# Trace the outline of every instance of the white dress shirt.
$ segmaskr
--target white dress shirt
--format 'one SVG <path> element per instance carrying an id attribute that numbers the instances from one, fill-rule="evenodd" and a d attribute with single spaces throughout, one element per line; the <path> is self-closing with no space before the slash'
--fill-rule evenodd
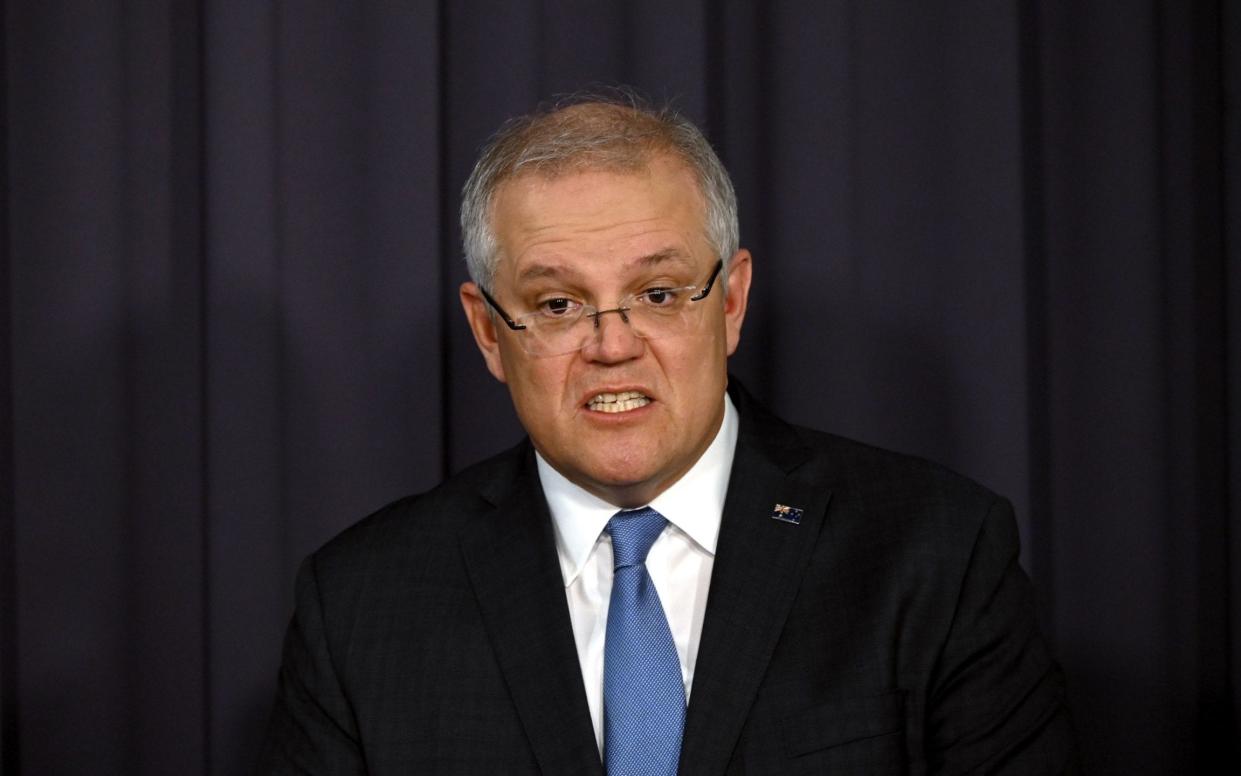
<path id="1" fill-rule="evenodd" d="M 689 698 L 726 492 L 737 439 L 737 411 L 726 394 L 724 418 L 715 438 L 691 470 L 648 505 L 666 517 L 668 525 L 652 546 L 645 563 L 665 611 L 680 662 L 687 702 Z M 604 501 L 566 479 L 539 455 L 536 460 L 541 483 L 551 514 L 573 630 L 597 744 L 603 752 L 603 668 L 607 618 L 614 569 L 610 537 L 603 529 L 620 508 Z"/>

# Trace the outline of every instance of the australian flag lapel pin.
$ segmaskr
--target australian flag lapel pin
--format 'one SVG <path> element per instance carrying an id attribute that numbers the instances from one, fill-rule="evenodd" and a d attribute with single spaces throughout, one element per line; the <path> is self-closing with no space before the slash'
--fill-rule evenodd
<path id="1" fill-rule="evenodd" d="M 771 517 L 773 519 L 789 523 L 796 525 L 800 524 L 803 513 L 802 509 L 777 503 L 774 507 Z"/>

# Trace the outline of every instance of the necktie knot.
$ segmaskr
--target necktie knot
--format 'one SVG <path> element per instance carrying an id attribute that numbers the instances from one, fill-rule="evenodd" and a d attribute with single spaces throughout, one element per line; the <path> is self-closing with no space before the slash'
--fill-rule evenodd
<path id="1" fill-rule="evenodd" d="M 636 510 L 619 512 L 611 518 L 606 528 L 612 539 L 613 556 L 615 568 L 640 565 L 644 563 L 651 547 L 662 531 L 668 521 L 660 513 L 649 507 Z"/>

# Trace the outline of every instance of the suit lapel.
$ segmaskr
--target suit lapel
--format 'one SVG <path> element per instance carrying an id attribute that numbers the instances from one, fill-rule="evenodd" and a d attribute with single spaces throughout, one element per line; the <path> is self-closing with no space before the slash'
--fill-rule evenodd
<path id="1" fill-rule="evenodd" d="M 521 470 L 507 489 L 500 483 L 492 494 L 482 494 L 496 505 L 494 511 L 478 520 L 477 525 L 463 535 L 462 553 L 496 655 L 542 773 L 603 774 L 584 690 L 547 508 L 529 447 Z"/>
<path id="2" fill-rule="evenodd" d="M 796 441 L 794 430 L 755 406 L 744 392 L 733 389 L 741 424 L 720 532 L 683 742 L 680 774 L 723 774 L 782 630 L 821 527 L 830 495 L 825 486 L 824 466 Z M 777 503 L 801 509 L 800 522 L 796 524 L 771 517 Z"/>

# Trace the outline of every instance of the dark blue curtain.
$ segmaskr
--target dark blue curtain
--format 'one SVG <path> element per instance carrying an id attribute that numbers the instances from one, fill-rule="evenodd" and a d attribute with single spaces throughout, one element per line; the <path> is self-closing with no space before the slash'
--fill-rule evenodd
<path id="1" fill-rule="evenodd" d="M 4 2 L 0 313 L 0 763 L 4 774 L 229 774 L 247 771 L 268 712 L 296 562 L 332 534 L 389 500 L 420 489 L 520 437 L 505 391 L 486 374 L 459 312 L 458 193 L 479 147 L 503 119 L 560 93 L 620 81 L 677 104 L 704 127 L 733 174 L 741 202 L 743 243 L 755 253 L 755 290 L 734 373 L 786 418 L 945 462 L 1014 499 L 1047 634 L 1066 669 L 1087 772 L 1124 774 L 1238 770 L 1241 596 L 1241 187 L 1241 139 L 1235 117 L 1241 83 L 1241 12 L 1223 0 L 1142 3 L 1020 2 L 602 2 L 113 2 Z"/>

